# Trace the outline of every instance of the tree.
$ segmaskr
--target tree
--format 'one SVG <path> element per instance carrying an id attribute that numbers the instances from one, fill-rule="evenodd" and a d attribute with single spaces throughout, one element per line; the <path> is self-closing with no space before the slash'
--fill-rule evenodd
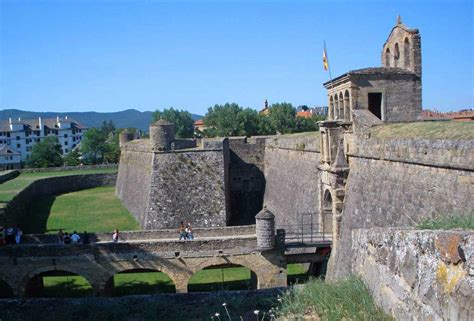
<path id="1" fill-rule="evenodd" d="M 79 166 L 81 163 L 81 155 L 78 148 L 76 148 L 74 149 L 66 155 L 65 155 L 63 159 L 64 161 L 64 165 L 69 166 Z"/>
<path id="2" fill-rule="evenodd" d="M 260 130 L 261 118 L 256 110 L 248 108 L 245 109 L 234 103 L 227 103 L 224 105 L 215 105 L 214 107 L 210 107 L 204 118 L 204 123 L 209 128 L 205 130 L 205 135 L 209 137 L 220 136 L 249 136 L 259 134 Z"/>
<path id="3" fill-rule="evenodd" d="M 175 131 L 176 137 L 181 138 L 189 138 L 193 137 L 194 131 L 194 122 L 189 112 L 182 110 L 175 109 L 171 107 L 171 108 L 160 111 L 156 110 L 153 114 L 152 118 L 152 122 L 162 119 L 169 121 L 175 125 Z"/>
<path id="4" fill-rule="evenodd" d="M 34 145 L 31 155 L 28 162 L 29 166 L 37 168 L 54 167 L 63 166 L 62 152 L 62 148 L 59 142 L 57 137 L 50 136 L 46 137 L 39 142 Z"/>
<path id="5" fill-rule="evenodd" d="M 277 103 L 272 105 L 269 109 L 269 113 L 268 118 L 272 129 L 282 134 L 295 132 L 296 126 L 296 111 L 294 107 L 289 103 Z"/>
<path id="6" fill-rule="evenodd" d="M 106 131 L 101 129 L 95 128 L 89 128 L 84 135 L 83 139 L 81 143 L 81 150 L 86 159 L 86 161 L 95 164 L 102 162 L 104 154 L 107 150 L 107 136 Z"/>
<path id="7" fill-rule="evenodd" d="M 319 130 L 319 126 L 318 122 L 323 120 L 326 119 L 322 116 L 316 115 L 312 115 L 312 116 L 308 118 L 302 117 L 296 117 L 296 126 L 295 131 L 298 132 L 316 131 Z"/>

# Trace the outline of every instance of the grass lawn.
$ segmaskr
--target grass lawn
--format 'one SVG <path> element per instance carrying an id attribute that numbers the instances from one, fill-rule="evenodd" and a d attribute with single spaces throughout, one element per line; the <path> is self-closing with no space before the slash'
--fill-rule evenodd
<path id="1" fill-rule="evenodd" d="M 227 268 L 218 268 L 206 269 L 196 272 L 190 280 L 188 287 L 189 292 L 204 291 L 231 290 L 248 289 L 251 287 L 250 270 L 244 267 L 229 267 Z M 165 274 L 161 272 L 135 272 L 131 273 L 119 273 L 114 276 L 114 288 L 111 294 L 113 296 L 119 296 L 137 294 L 170 293 L 175 293 L 175 286 L 170 278 Z M 88 296 L 92 295 L 92 290 L 89 283 L 82 276 L 43 276 L 44 288 L 42 296 L 47 297 L 73 297 Z M 305 268 L 299 264 L 288 264 L 288 276 L 300 275 L 306 272 Z"/>
<path id="2" fill-rule="evenodd" d="M 117 169 L 89 169 L 87 170 L 78 170 L 70 171 L 52 172 L 30 173 L 22 173 L 17 177 L 2 184 L 0 184 L 0 203 L 4 203 L 10 201 L 16 194 L 35 180 L 43 178 L 59 176 L 78 175 L 98 173 L 112 173 L 117 172 Z"/>
<path id="3" fill-rule="evenodd" d="M 397 123 L 391 124 L 387 124 L 376 126 L 371 129 L 372 136 L 378 138 L 408 138 L 431 139 L 440 139 L 463 140 L 474 139 L 474 122 L 442 121 L 427 121 L 425 122 Z"/>
<path id="4" fill-rule="evenodd" d="M 41 198 L 31 205 L 30 220 L 20 223 L 26 233 L 56 233 L 61 227 L 64 231 L 71 232 L 75 230 L 81 232 L 85 231 L 92 232 L 110 232 L 115 229 L 124 230 L 139 230 L 139 225 L 132 216 L 115 195 L 115 187 L 99 187 L 60 195 L 56 196 L 52 195 Z"/>
<path id="5" fill-rule="evenodd" d="M 344 280 L 330 283 L 327 283 L 320 279 L 312 279 L 305 284 L 303 288 L 294 288 L 284 294 L 281 298 L 281 302 L 277 310 L 277 316 L 282 319 L 295 320 L 304 320 L 308 314 L 313 314 L 318 316 L 323 320 L 358 320 L 362 321 L 369 320 L 378 321 L 389 320 L 393 321 L 393 319 L 376 306 L 369 292 L 361 280 L 353 276 Z"/>

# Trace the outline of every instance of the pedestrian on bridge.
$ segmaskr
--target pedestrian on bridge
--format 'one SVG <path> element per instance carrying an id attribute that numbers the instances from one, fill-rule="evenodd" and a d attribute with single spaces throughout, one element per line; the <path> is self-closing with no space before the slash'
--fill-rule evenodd
<path id="1" fill-rule="evenodd" d="M 178 229 L 179 236 L 179 240 L 186 240 L 187 237 L 186 228 L 184 224 L 184 221 L 181 221 Z"/>
<path id="2" fill-rule="evenodd" d="M 117 229 L 116 228 L 112 236 L 112 239 L 114 243 L 117 243 L 119 239 L 119 230 Z"/>

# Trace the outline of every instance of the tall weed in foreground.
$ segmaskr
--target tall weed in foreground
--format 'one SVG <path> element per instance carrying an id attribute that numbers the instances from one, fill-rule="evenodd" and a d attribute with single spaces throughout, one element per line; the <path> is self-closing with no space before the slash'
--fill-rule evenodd
<path id="1" fill-rule="evenodd" d="M 419 223 L 417 227 L 419 229 L 426 229 L 435 230 L 440 229 L 447 230 L 451 229 L 458 228 L 469 230 L 474 230 L 474 213 L 469 214 L 460 215 L 460 214 L 434 218 L 426 219 Z"/>
<path id="2" fill-rule="evenodd" d="M 279 300 L 281 304 L 277 310 L 277 315 L 280 319 L 285 317 L 291 320 L 304 320 L 305 315 L 315 314 L 323 320 L 336 321 L 345 320 L 375 321 L 394 320 L 374 304 L 373 299 L 361 280 L 355 276 L 351 276 L 344 280 L 332 283 L 327 283 L 320 279 L 312 279 L 301 288 L 295 288 L 285 293 Z"/>

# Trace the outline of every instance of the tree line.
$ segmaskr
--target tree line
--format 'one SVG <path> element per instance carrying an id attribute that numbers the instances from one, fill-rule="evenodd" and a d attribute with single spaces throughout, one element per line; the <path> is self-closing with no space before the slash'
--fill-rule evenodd
<path id="1" fill-rule="evenodd" d="M 157 110 L 153 113 L 152 122 L 161 119 L 167 120 L 175 125 L 175 133 L 177 138 L 238 136 L 246 136 L 284 134 L 319 130 L 318 121 L 324 120 L 324 117 L 315 115 L 307 118 L 297 116 L 296 109 L 289 103 L 276 103 L 271 105 L 265 114 L 261 114 L 254 109 L 242 107 L 234 103 L 227 103 L 223 105 L 217 104 L 209 108 L 203 119 L 206 128 L 201 131 L 195 128 L 193 120 L 189 112 L 171 107 L 161 111 Z M 46 137 L 34 145 L 29 159 L 26 164 L 29 167 L 50 167 L 86 165 L 108 163 L 118 163 L 120 157 L 119 134 L 123 129 L 116 129 L 112 121 L 104 121 L 100 128 L 91 128 L 86 131 L 80 144 L 64 156 L 57 137 L 53 136 Z M 128 131 L 136 132 L 135 128 L 129 128 Z"/>
<path id="2" fill-rule="evenodd" d="M 261 114 L 254 109 L 242 107 L 234 103 L 227 103 L 223 105 L 215 105 L 209 108 L 203 119 L 206 128 L 201 131 L 194 129 L 194 122 L 189 112 L 172 108 L 153 112 L 153 121 L 164 119 L 174 124 L 175 128 L 176 137 L 180 138 L 203 137 L 273 135 L 278 133 L 284 134 L 311 131 L 315 131 L 319 129 L 318 122 L 326 118 L 316 115 L 306 118 L 297 116 L 296 109 L 289 103 L 277 103 L 270 106 L 267 114 Z"/>

